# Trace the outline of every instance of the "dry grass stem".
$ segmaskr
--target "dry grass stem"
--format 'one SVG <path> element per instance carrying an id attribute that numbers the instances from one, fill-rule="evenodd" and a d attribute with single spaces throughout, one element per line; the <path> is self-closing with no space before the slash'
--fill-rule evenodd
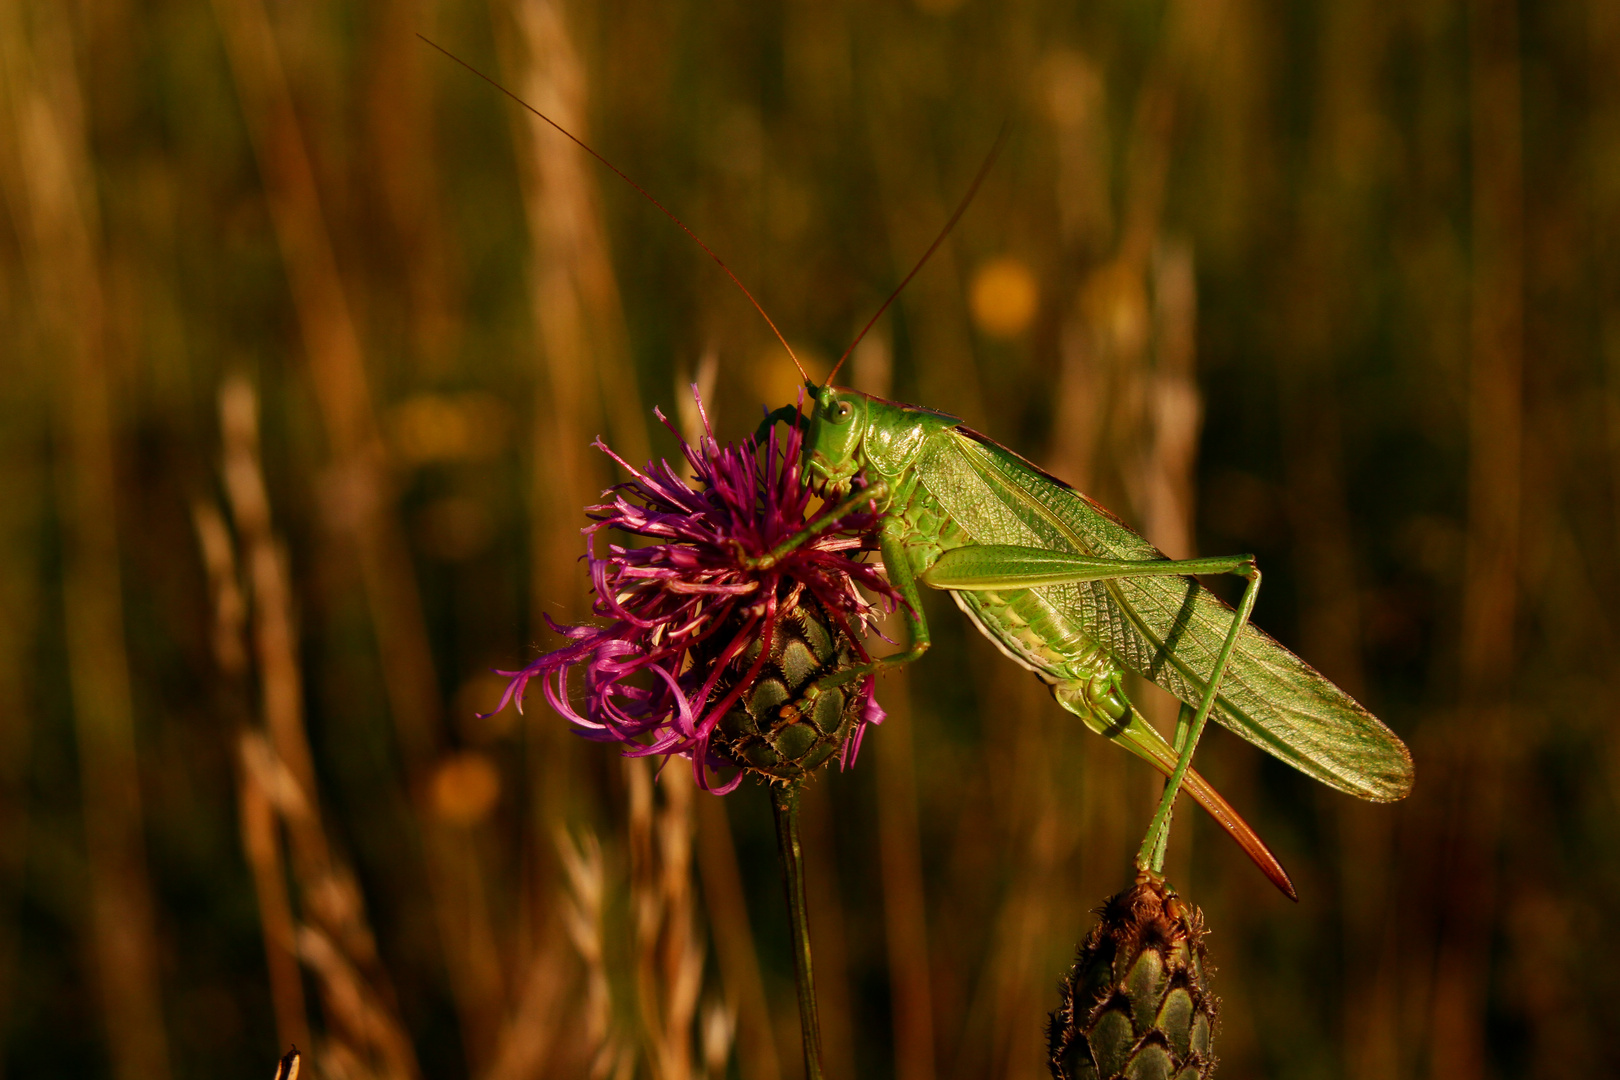
<path id="1" fill-rule="evenodd" d="M 115 1074 L 125 1080 L 160 1080 L 170 1073 L 170 1055 L 163 1011 L 155 920 L 149 881 L 119 551 L 116 389 L 107 330 L 101 265 L 99 204 L 89 154 L 75 30 L 69 10 L 43 4 L 9 4 L 0 15 L 0 98 L 9 106 L 16 160 L 0 163 L 0 171 L 17 178 L 7 186 L 44 347 L 54 378 L 56 457 L 55 498 L 64 536 L 63 611 L 89 881 L 89 934 Z"/>
<path id="2" fill-rule="evenodd" d="M 219 395 L 225 488 L 244 557 L 251 597 L 251 624 L 262 721 L 269 740 L 250 740 L 241 747 L 244 767 L 256 773 L 261 790 L 271 798 L 287 826 L 295 872 L 310 908 L 304 914 L 342 942 L 348 954 L 370 969 L 377 965 L 373 936 L 366 924 L 358 891 L 337 866 L 320 819 L 313 764 L 303 713 L 303 682 L 298 660 L 293 596 L 285 552 L 272 530 L 270 510 L 259 457 L 257 426 L 258 399 L 250 384 L 238 377 L 227 380 Z"/>
<path id="3" fill-rule="evenodd" d="M 512 1011 L 503 1023 L 485 1080 L 522 1080 L 543 1074 L 557 1047 L 560 1033 L 571 1014 L 567 999 L 576 982 L 576 973 L 566 957 L 567 945 L 560 932 L 548 926 L 548 936 L 538 942 L 521 981 Z"/>
<path id="4" fill-rule="evenodd" d="M 438 823 L 426 799 L 426 780 L 443 744 L 441 696 L 410 555 L 390 502 L 392 489 L 365 368 L 364 351 L 327 226 L 313 163 L 302 135 L 273 26 L 260 0 L 216 0 L 215 7 L 247 118 L 300 321 L 316 394 L 333 459 L 331 505 L 353 538 L 385 677 L 383 681 L 406 775 L 423 830 L 427 880 L 471 1064 L 476 1072 L 494 1045 L 504 992 L 500 967 L 491 957 L 494 934 L 477 876 L 469 883 L 463 841 Z"/>
<path id="5" fill-rule="evenodd" d="M 893 1012 L 896 1076 L 902 1080 L 932 1080 L 935 1075 L 935 1050 L 926 907 L 922 871 L 908 677 L 896 674 L 885 680 L 883 691 L 888 717 L 870 752 L 874 755 L 879 789 L 878 830 L 885 931 Z M 903 641 L 906 633 L 897 615 L 889 617 L 883 630 L 893 639 Z"/>
<path id="6" fill-rule="evenodd" d="M 265 767 L 249 768 L 243 761 L 237 787 L 242 842 L 254 880 L 278 1039 L 283 1045 L 311 1045 L 302 984 L 294 940 L 294 925 L 274 802 L 264 783 Z M 223 515 L 214 504 L 200 500 L 193 506 L 193 519 L 214 604 L 213 651 L 223 681 L 245 700 L 249 669 L 246 642 L 247 604 L 239 583 L 234 544 Z M 243 746 L 243 756 L 261 759 L 271 756 L 269 749 Z M 262 736 L 245 732 L 243 738 L 262 744 Z"/>
<path id="7" fill-rule="evenodd" d="M 557 395 L 547 411 L 570 428 L 593 416 L 605 416 L 613 444 L 629 461 L 644 461 L 648 452 L 645 414 L 627 363 L 622 310 L 597 191 L 600 166 L 539 118 L 525 113 L 525 194 L 535 258 L 535 314 L 543 343 L 548 376 Z M 582 141 L 590 142 L 588 122 L 588 76 L 571 32 L 565 6 L 555 0 L 511 0 L 510 10 L 524 55 L 511 64 L 517 95 Z M 570 404 L 588 411 L 565 416 L 562 409 Z"/>
<path id="8" fill-rule="evenodd" d="M 698 858 L 707 915 L 727 1000 L 737 1007 L 737 1051 L 742 1080 L 779 1080 L 783 1075 L 746 902 L 736 848 L 723 800 L 707 797 L 697 801 Z"/>
<path id="9" fill-rule="evenodd" d="M 310 1046 L 309 1028 L 295 942 L 295 930 L 282 858 L 275 806 L 260 781 L 257 770 L 244 768 L 239 801 L 243 844 L 254 879 L 264 940 L 271 995 L 279 1042 L 290 1045 Z M 244 745 L 244 757 L 251 751 Z"/>
<path id="10" fill-rule="evenodd" d="M 606 911 L 610 887 L 600 844 L 588 830 L 576 840 L 559 830 L 557 837 L 559 859 L 568 883 L 563 922 L 585 967 L 584 1036 L 591 1058 L 591 1076 L 603 1079 L 632 1071 L 642 1055 L 656 1080 L 688 1080 L 701 1074 L 717 1054 L 723 1065 L 730 1048 L 730 1026 L 721 1039 L 715 1018 L 705 1016 L 703 1061 L 695 1061 L 693 1039 L 704 972 L 704 948 L 697 929 L 692 880 L 693 780 L 683 768 L 664 772 L 656 789 L 647 760 L 627 757 L 623 763 L 629 793 L 630 913 L 633 935 L 633 978 L 641 1037 L 629 1040 L 615 1028 Z"/>
<path id="11" fill-rule="evenodd" d="M 598 166 L 538 118 L 493 100 L 490 107 L 507 109 L 516 132 L 522 205 L 527 221 L 528 309 L 538 346 L 538 377 L 533 379 L 532 471 L 527 491 L 530 619 L 535 634 L 545 634 L 546 616 L 569 622 L 587 611 L 586 582 L 578 567 L 580 508 L 594 500 L 606 475 L 598 454 L 588 448 L 589 439 L 606 428 L 617 450 L 633 461 L 644 461 L 648 444 L 635 379 L 629 372 L 618 298 L 592 172 Z M 588 140 L 586 77 L 561 5 L 548 0 L 512 0 L 494 6 L 504 32 L 496 36 L 506 83 L 517 95 L 577 136 Z M 529 770 L 536 776 L 537 819 L 548 823 L 566 820 L 576 791 L 579 749 L 548 716 L 531 724 L 526 742 Z M 530 848 L 534 864 L 524 882 L 527 912 L 540 911 L 551 903 L 559 885 L 550 844 L 543 831 Z"/>
<path id="12" fill-rule="evenodd" d="M 636 965 L 637 993 L 650 1067 L 656 1080 L 689 1080 L 702 1066 L 694 1061 L 693 1033 L 703 973 L 704 949 L 697 931 L 692 881 L 693 781 L 688 771 L 677 766 L 662 773 L 657 787 L 665 793 L 661 806 L 656 805 L 653 781 L 647 759 L 624 759 L 630 798 L 631 908 L 637 946 Z"/>
<path id="13" fill-rule="evenodd" d="M 1450 749 L 1453 791 L 1446 827 L 1450 840 L 1445 879 L 1453 891 L 1447 908 L 1458 913 L 1444 927 L 1435 967 L 1429 1063 L 1436 1075 L 1474 1080 L 1490 1074 L 1492 1053 L 1487 1030 L 1488 954 L 1499 903 L 1498 852 L 1517 755 L 1512 689 L 1520 608 L 1525 409 L 1524 391 L 1525 267 L 1524 107 L 1518 6 L 1498 0 L 1475 0 L 1468 9 L 1473 253 L 1468 388 L 1469 468 L 1460 652 L 1463 706 L 1472 722 Z"/>
<path id="14" fill-rule="evenodd" d="M 243 378 L 229 379 L 220 392 L 221 429 L 225 448 L 222 470 L 251 591 L 250 613 L 264 732 L 244 731 L 239 744 L 239 793 L 244 843 L 254 875 L 279 1031 L 284 1042 L 309 1044 L 300 977 L 290 961 L 295 955 L 316 974 L 328 1027 L 320 1059 L 338 1062 L 332 1071 L 401 1080 L 418 1076 L 413 1047 L 398 1018 L 354 876 L 337 860 L 322 824 L 314 783 L 313 759 L 305 726 L 292 593 L 285 553 L 273 532 L 258 446 L 256 393 Z M 241 679 L 246 672 L 231 669 L 245 652 L 239 642 L 244 604 L 229 533 L 217 510 L 199 503 L 194 519 L 215 597 L 217 653 L 226 679 Z M 281 860 L 277 820 L 286 827 L 305 926 L 296 926 Z"/>
<path id="15" fill-rule="evenodd" d="M 611 988 L 606 961 L 605 907 L 607 896 L 606 872 L 600 845 L 593 833 L 582 832 L 577 841 L 559 828 L 556 840 L 567 882 L 568 895 L 563 918 L 569 937 L 586 967 L 586 998 L 584 1003 L 585 1039 L 592 1055 L 592 1079 L 608 1076 L 621 1049 L 613 1032 Z"/>
<path id="16" fill-rule="evenodd" d="M 724 1080 L 733 1045 L 736 1021 L 735 1009 L 721 1001 L 712 1001 L 703 1008 L 701 1036 L 704 1076 L 708 1080 Z"/>
<path id="17" fill-rule="evenodd" d="M 415 1080 L 420 1076 L 413 1047 L 405 1029 L 379 999 L 375 991 L 329 938 L 314 927 L 306 925 L 297 930 L 296 941 L 299 956 L 315 975 L 321 986 L 332 1038 L 340 1039 L 357 1060 L 365 1063 L 367 1074 L 381 1080 Z"/>

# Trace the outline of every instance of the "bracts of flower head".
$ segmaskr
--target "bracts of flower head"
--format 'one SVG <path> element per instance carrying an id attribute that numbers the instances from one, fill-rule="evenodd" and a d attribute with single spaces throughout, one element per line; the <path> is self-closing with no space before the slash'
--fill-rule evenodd
<path id="1" fill-rule="evenodd" d="M 664 460 L 638 471 L 599 441 L 595 444 L 631 475 L 587 511 L 595 523 L 584 530 L 595 612 L 606 625 L 552 626 L 570 642 L 513 672 L 497 710 L 522 699 L 530 680 L 541 679 L 545 699 L 588 739 L 622 744 L 628 756 L 664 755 L 690 758 L 699 785 L 718 794 L 733 790 L 746 770 L 787 780 L 841 752 L 844 767 L 853 764 L 866 725 L 882 721 L 870 675 L 853 686 L 819 691 L 815 684 L 837 670 L 869 661 L 862 639 L 874 629 L 878 610 L 856 587 L 864 587 L 888 611 L 899 599 L 878 570 L 862 561 L 876 517 L 858 514 L 761 569 L 756 561 L 827 512 L 802 474 L 802 434 L 796 426 L 772 429 L 766 441 L 719 446 L 704 414 L 705 435 L 697 446 L 680 442 L 693 482 Z M 653 541 L 640 547 L 604 540 L 602 534 L 612 530 Z M 583 706 L 570 701 L 570 680 L 576 668 L 583 670 Z M 742 770 L 724 781 L 715 772 L 728 766 Z M 680 438 L 660 411 L 659 420 Z"/>
<path id="2" fill-rule="evenodd" d="M 1211 1045 L 1218 1021 L 1219 1001 L 1210 989 L 1211 968 L 1205 944 L 1203 914 L 1180 897 L 1157 874 L 1142 870 L 1133 884 L 1095 910 L 1100 918 L 1079 948 L 1074 965 L 1060 983 L 1060 1005 L 1048 1018 L 1049 1067 L 1054 1080 L 1210 1080 L 1218 1063 Z"/>

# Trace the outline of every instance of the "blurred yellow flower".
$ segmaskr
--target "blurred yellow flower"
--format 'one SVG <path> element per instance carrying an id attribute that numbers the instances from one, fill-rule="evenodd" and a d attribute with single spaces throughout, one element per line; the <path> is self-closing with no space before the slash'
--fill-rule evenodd
<path id="1" fill-rule="evenodd" d="M 1000 256 L 981 265 L 974 274 L 970 289 L 970 310 L 974 324 L 982 332 L 992 337 L 1010 338 L 1022 333 L 1033 319 L 1038 305 L 1039 289 L 1033 273 L 1023 261 L 1013 256 Z"/>
<path id="2" fill-rule="evenodd" d="M 430 793 L 435 812 L 445 821 L 458 825 L 472 825 L 483 819 L 493 807 L 500 793 L 500 780 L 498 772 L 488 756 L 477 752 L 461 752 L 448 757 L 436 769 L 431 780 Z"/>

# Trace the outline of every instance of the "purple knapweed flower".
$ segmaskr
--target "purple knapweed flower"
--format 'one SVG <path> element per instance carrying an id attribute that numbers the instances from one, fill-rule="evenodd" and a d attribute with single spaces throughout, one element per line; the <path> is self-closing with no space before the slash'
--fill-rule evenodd
<path id="1" fill-rule="evenodd" d="M 696 483 L 687 483 L 666 460 L 638 471 L 598 440 L 595 444 L 633 477 L 603 494 L 611 499 L 586 511 L 596 522 L 584 530 L 595 612 L 607 625 L 552 626 L 570 642 L 514 672 L 496 711 L 517 699 L 519 710 L 529 680 L 539 678 L 548 703 L 589 739 L 623 744 L 626 756 L 675 755 L 691 759 L 698 785 L 719 794 L 735 789 L 744 772 L 722 782 L 712 772 L 727 766 L 749 766 L 773 776 L 786 776 L 793 757 L 813 766 L 841 749 L 844 767 L 853 764 L 866 725 L 882 721 L 870 674 L 853 685 L 809 694 L 812 682 L 839 668 L 868 660 L 862 636 L 873 629 L 877 610 L 855 587 L 863 586 L 891 609 L 898 596 L 876 569 L 859 560 L 876 518 L 862 513 L 795 549 L 766 569 L 749 565 L 831 509 L 810 510 L 817 497 L 801 471 L 802 433 L 791 425 L 782 436 L 774 426 L 763 448 L 751 437 L 738 445 L 718 446 L 703 414 L 705 434 L 697 447 L 680 442 Z M 609 542 L 605 556 L 596 554 L 601 534 L 609 529 L 655 541 L 637 548 Z M 583 669 L 583 708 L 571 703 L 568 683 L 575 668 Z M 661 411 L 654 414 L 680 438 Z"/>

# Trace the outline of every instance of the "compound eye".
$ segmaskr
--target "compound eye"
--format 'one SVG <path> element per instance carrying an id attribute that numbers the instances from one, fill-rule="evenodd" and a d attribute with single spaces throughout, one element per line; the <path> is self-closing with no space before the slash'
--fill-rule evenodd
<path id="1" fill-rule="evenodd" d="M 853 406 L 847 401 L 842 400 L 835 403 L 828 412 L 833 423 L 840 424 L 847 422 L 853 414 Z"/>

